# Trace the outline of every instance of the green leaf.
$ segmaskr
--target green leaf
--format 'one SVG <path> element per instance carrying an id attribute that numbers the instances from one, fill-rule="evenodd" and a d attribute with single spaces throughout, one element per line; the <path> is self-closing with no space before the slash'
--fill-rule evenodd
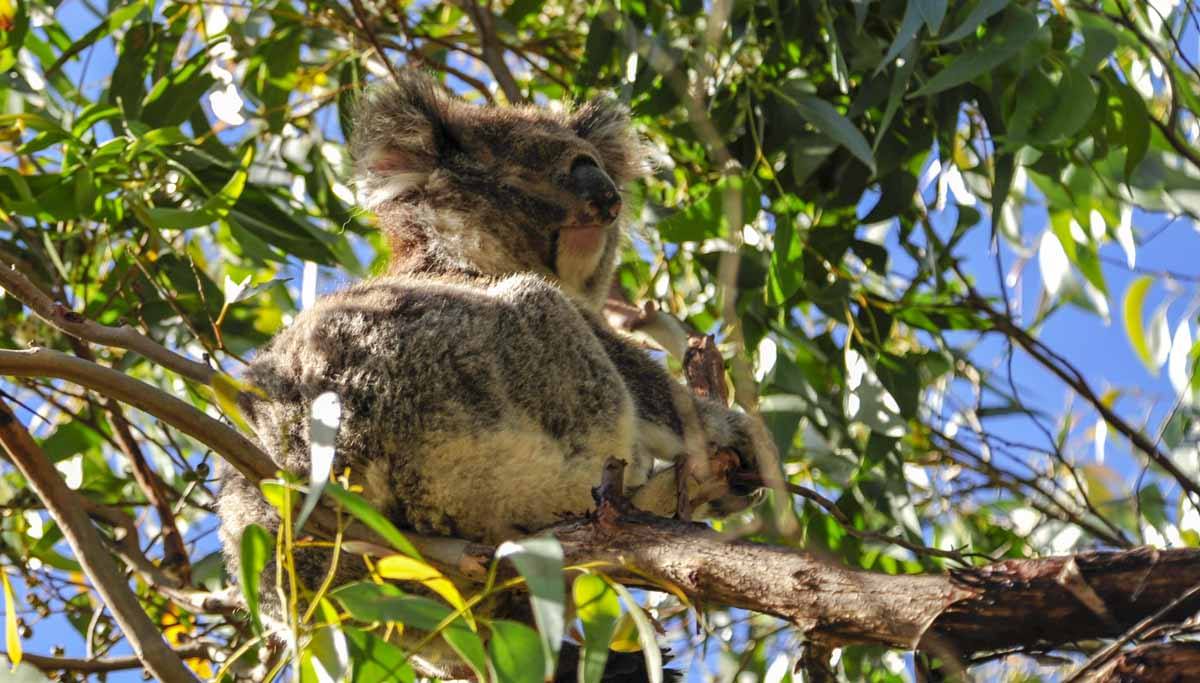
<path id="1" fill-rule="evenodd" d="M 904 169 L 900 169 L 882 178 L 880 182 L 880 198 L 868 214 L 860 222 L 867 224 L 879 222 L 895 216 L 912 206 L 918 180 L 916 176 Z"/>
<path id="2" fill-rule="evenodd" d="M 441 596 L 451 607 L 461 612 L 471 628 L 475 628 L 472 616 L 464 599 L 456 586 L 437 569 L 424 562 L 405 555 L 391 555 L 378 560 L 376 567 L 381 577 L 397 581 L 416 581 Z"/>
<path id="3" fill-rule="evenodd" d="M 545 680 L 540 672 L 543 656 L 538 633 L 526 626 L 517 622 L 502 620 L 496 620 L 490 623 L 491 633 L 489 648 L 498 683 L 540 683 Z"/>
<path id="4" fill-rule="evenodd" d="M 1090 75 L 1114 50 L 1118 44 L 1118 39 L 1111 26 L 1104 22 L 1106 26 L 1089 25 L 1082 29 L 1084 44 L 1075 68 L 1086 75 Z"/>
<path id="5" fill-rule="evenodd" d="M 1123 172 L 1127 183 L 1132 177 L 1134 171 L 1147 154 L 1151 140 L 1150 114 L 1142 97 L 1135 89 L 1114 77 L 1107 80 L 1109 85 L 1115 89 L 1122 106 L 1122 122 L 1121 127 L 1126 151 Z"/>
<path id="6" fill-rule="evenodd" d="M 260 614 L 259 604 L 261 576 L 274 546 L 274 538 L 268 531 L 256 524 L 250 524 L 245 528 L 241 539 L 240 558 L 240 580 L 243 593 L 255 632 L 261 636 L 264 632 Z"/>
<path id="7" fill-rule="evenodd" d="M 176 126 L 187 120 L 192 110 L 199 106 L 201 97 L 216 80 L 204 70 L 209 60 L 208 51 L 202 49 L 181 66 L 158 80 L 141 102 L 141 120 L 155 127 Z"/>
<path id="8" fill-rule="evenodd" d="M 800 91 L 795 87 L 790 87 L 787 92 L 778 91 L 781 97 L 795 108 L 800 115 L 826 136 L 846 148 L 874 172 L 875 168 L 875 159 L 871 148 L 863 134 L 830 103 L 814 95 Z"/>
<path id="9" fill-rule="evenodd" d="M 342 630 L 346 639 L 353 668 L 350 679 L 351 683 L 379 683 L 383 681 L 395 681 L 399 683 L 415 683 L 415 674 L 407 661 L 407 657 L 401 649 L 367 631 L 343 625 Z"/>
<path id="10" fill-rule="evenodd" d="M 314 630 L 307 649 L 313 656 L 312 666 L 320 671 L 319 681 L 341 681 L 351 666 L 350 652 L 346 638 L 341 629 L 337 611 L 325 597 L 317 603 L 325 625 Z"/>
<path id="11" fill-rule="evenodd" d="M 939 31 L 944 20 L 947 9 L 947 0 L 910 0 L 910 4 L 917 4 L 920 13 L 931 36 L 936 35 Z"/>
<path id="12" fill-rule="evenodd" d="M 560 543 L 552 536 L 543 536 L 502 543 L 497 550 L 496 557 L 509 559 L 525 579 L 530 591 L 530 600 L 533 613 L 542 641 L 544 660 L 545 676 L 549 677 L 553 675 L 564 633 L 565 595 L 563 571 L 563 553 Z"/>
<path id="13" fill-rule="evenodd" d="M 188 229 L 208 225 L 216 221 L 227 217 L 245 189 L 249 168 L 255 153 L 255 146 L 249 143 L 245 149 L 238 167 L 230 178 L 216 194 L 206 200 L 200 209 L 193 210 L 164 207 L 152 207 L 145 210 L 151 226 L 161 229 Z"/>
<path id="14" fill-rule="evenodd" d="M 336 484 L 330 483 L 325 486 L 325 492 L 338 503 L 342 506 L 344 510 L 365 524 L 373 531 L 381 536 L 397 550 L 415 559 L 422 559 L 420 554 L 417 550 L 397 528 L 376 508 L 360 496 L 347 490 Z"/>
<path id="15" fill-rule="evenodd" d="M 919 6 L 919 0 L 910 0 L 906 5 L 905 11 L 898 31 L 888 50 L 875 68 L 877 73 L 887 68 L 899 54 L 913 42 L 922 24 L 924 18 Z"/>
<path id="16" fill-rule="evenodd" d="M 1016 55 L 1038 32 L 1037 19 L 1031 12 L 1013 5 L 1009 11 L 1010 18 L 998 29 L 988 34 L 982 43 L 963 52 L 953 58 L 921 88 L 912 94 L 910 98 L 933 95 L 969 81 L 996 68 Z"/>
<path id="17" fill-rule="evenodd" d="M 1089 76 L 1084 72 L 1077 69 L 1068 69 L 1063 75 L 1056 88 L 1057 96 L 1054 105 L 1041 123 L 1033 132 L 1036 139 L 1043 142 L 1053 142 L 1074 135 L 1090 118 L 1097 103 L 1097 91 Z"/>
<path id="18" fill-rule="evenodd" d="M 898 66 L 891 82 L 886 106 L 877 130 L 872 150 L 878 151 L 879 146 L 895 115 L 904 100 L 907 87 L 916 66 L 916 48 L 915 43 L 903 51 L 903 63 Z"/>
<path id="19" fill-rule="evenodd" d="M 616 591 L 625 604 L 628 613 L 636 624 L 639 639 L 645 659 L 649 683 L 662 683 L 663 678 L 662 669 L 662 654 L 657 642 L 655 629 L 648 616 L 629 592 L 627 588 L 621 584 L 612 581 L 609 585 Z"/>
<path id="20" fill-rule="evenodd" d="M 343 586 L 331 592 L 330 597 L 336 600 L 356 619 L 368 622 L 392 622 L 401 623 L 421 631 L 431 632 L 452 616 L 454 611 L 442 604 L 430 599 L 406 594 L 394 586 L 367 582 L 359 582 Z M 462 617 L 455 617 L 442 631 L 441 636 L 472 668 L 480 680 L 484 680 L 487 669 L 487 657 L 481 640 L 469 627 Z"/>
<path id="21" fill-rule="evenodd" d="M 592 574 L 585 574 L 574 580 L 573 593 L 577 614 L 583 625 L 584 640 L 578 668 L 578 683 L 598 683 L 603 675 L 606 661 L 609 655 L 609 646 L 620 615 L 620 607 L 617 594 L 602 577 Z"/>
<path id="22" fill-rule="evenodd" d="M 981 0 L 958 26 L 937 42 L 943 44 L 957 42 L 973 34 L 980 25 L 989 18 L 1011 4 L 1012 0 Z"/>
<path id="23" fill-rule="evenodd" d="M 1154 281 L 1151 276 L 1141 276 L 1131 283 L 1124 296 L 1122 306 L 1123 323 L 1128 337 L 1136 355 L 1151 372 L 1157 372 L 1158 368 L 1150 349 L 1144 333 L 1144 306 L 1147 295 Z"/>
<path id="24" fill-rule="evenodd" d="M 741 220 L 743 225 L 752 221 L 757 212 L 756 203 L 762 193 L 758 185 L 751 177 L 727 176 L 717 181 L 708 192 L 703 194 L 693 187 L 693 194 L 700 197 L 684 209 L 658 224 L 658 231 L 664 240 L 677 243 L 701 241 L 710 237 L 729 235 L 731 231 L 743 226 L 732 226 L 730 212 L 727 208 L 727 201 L 735 196 L 740 203 Z"/>

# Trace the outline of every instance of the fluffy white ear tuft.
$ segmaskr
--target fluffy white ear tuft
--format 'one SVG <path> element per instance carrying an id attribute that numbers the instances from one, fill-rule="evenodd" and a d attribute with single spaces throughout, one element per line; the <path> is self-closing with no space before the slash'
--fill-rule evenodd
<path id="1" fill-rule="evenodd" d="M 451 103 L 435 80 L 420 71 L 410 69 L 402 72 L 398 81 L 378 84 L 364 94 L 356 105 L 350 145 L 354 163 L 355 186 L 365 208 L 375 209 L 405 191 L 423 183 L 435 169 L 453 138 L 450 132 Z"/>

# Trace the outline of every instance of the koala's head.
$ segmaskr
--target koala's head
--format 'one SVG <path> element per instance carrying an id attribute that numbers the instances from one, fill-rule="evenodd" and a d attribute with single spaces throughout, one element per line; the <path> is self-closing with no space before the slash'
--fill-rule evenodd
<path id="1" fill-rule="evenodd" d="M 358 193 L 365 207 L 376 211 L 393 247 L 393 272 L 465 272 L 490 276 L 533 271 L 558 282 L 567 290 L 598 306 L 606 296 L 621 237 L 622 186 L 646 172 L 646 156 L 630 126 L 626 109 L 614 102 L 598 99 L 567 113 L 532 107 L 474 106 L 451 96 L 427 75 L 408 69 L 399 80 L 375 85 L 358 103 L 351 143 Z"/>

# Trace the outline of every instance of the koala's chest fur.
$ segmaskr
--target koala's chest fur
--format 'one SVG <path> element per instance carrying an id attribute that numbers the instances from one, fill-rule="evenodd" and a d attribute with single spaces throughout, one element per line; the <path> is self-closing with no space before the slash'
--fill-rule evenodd
<path id="1" fill-rule="evenodd" d="M 580 310 L 554 286 L 533 275 L 516 275 L 496 281 L 442 281 L 401 277 L 378 278 L 327 298 L 302 315 L 255 360 L 245 376 L 270 398 L 251 407 L 252 422 L 264 448 L 292 472 L 308 469 L 308 414 L 313 398 L 326 391 L 336 392 L 342 401 L 342 419 L 337 441 L 337 468 L 348 467 L 368 498 L 403 528 L 495 543 L 548 526 L 564 515 L 583 513 L 592 506 L 590 490 L 599 480 L 602 462 L 611 455 L 627 461 L 630 484 L 646 479 L 652 459 L 636 442 L 636 422 L 631 394 Z"/>

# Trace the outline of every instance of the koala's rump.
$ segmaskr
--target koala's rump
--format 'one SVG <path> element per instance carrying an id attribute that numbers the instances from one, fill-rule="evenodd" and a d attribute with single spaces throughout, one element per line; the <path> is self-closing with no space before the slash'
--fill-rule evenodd
<path id="1" fill-rule="evenodd" d="M 313 398 L 326 391 L 335 391 L 343 401 L 336 468 L 348 466 L 367 497 L 403 528 L 492 542 L 527 533 L 554 523 L 562 515 L 582 513 L 591 506 L 590 488 L 598 482 L 604 457 L 632 458 L 633 406 L 623 381 L 577 310 L 556 288 L 533 276 L 516 276 L 494 283 L 448 283 L 402 277 L 373 280 L 327 298 L 302 315 L 253 362 L 245 377 L 264 390 L 270 400 L 254 406 L 250 416 L 263 446 L 284 468 L 303 473 L 308 463 L 308 412 Z"/>

